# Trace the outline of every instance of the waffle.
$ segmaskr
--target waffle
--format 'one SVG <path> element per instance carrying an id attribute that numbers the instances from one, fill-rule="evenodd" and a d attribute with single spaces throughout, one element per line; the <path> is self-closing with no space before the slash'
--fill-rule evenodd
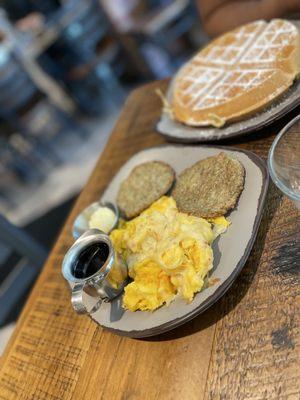
<path id="1" fill-rule="evenodd" d="M 174 82 L 171 109 L 175 119 L 186 124 L 194 126 L 204 126 L 211 125 L 219 127 L 227 122 L 244 118 L 266 106 L 290 87 L 300 72 L 300 36 L 296 27 L 291 23 L 285 20 L 275 19 L 268 23 L 264 21 L 258 21 L 245 25 L 219 37 L 201 51 L 180 70 Z"/>

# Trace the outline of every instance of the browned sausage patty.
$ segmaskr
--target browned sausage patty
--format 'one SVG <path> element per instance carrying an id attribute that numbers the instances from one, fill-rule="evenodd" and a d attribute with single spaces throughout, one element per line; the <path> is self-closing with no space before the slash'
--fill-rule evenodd
<path id="1" fill-rule="evenodd" d="M 242 191 L 244 186 L 245 172 L 243 165 L 237 160 L 222 152 L 216 156 L 207 158 L 198 162 L 191 167 L 186 169 L 180 174 L 175 186 L 172 194 L 180 211 L 204 218 L 216 217 L 224 215 L 235 206 Z"/>
<path id="2" fill-rule="evenodd" d="M 175 177 L 175 173 L 171 166 L 161 161 L 154 161 L 148 162 L 139 165 L 134 168 L 126 180 L 122 182 L 117 197 L 117 203 L 122 213 L 124 213 L 127 218 L 132 218 L 138 215 L 155 201 L 168 192 L 174 181 Z"/>

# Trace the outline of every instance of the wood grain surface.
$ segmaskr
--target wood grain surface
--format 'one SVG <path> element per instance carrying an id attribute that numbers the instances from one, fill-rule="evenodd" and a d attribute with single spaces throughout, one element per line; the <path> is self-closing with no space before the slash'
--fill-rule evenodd
<path id="1" fill-rule="evenodd" d="M 98 199 L 111 178 L 125 161 L 138 151 L 164 142 L 163 138 L 156 133 L 154 128 L 160 113 L 160 102 L 154 92 L 157 87 L 165 89 L 167 84 L 156 82 L 134 91 L 128 99 L 107 145 L 92 175 L 77 202 L 39 278 L 19 320 L 14 334 L 0 362 L 0 400 L 34 400 L 101 399 L 126 400 L 145 399 L 230 400 L 251 399 L 255 400 L 300 399 L 300 232 L 299 213 L 291 202 L 282 196 L 278 190 L 271 184 L 258 236 L 246 266 L 235 283 L 223 298 L 207 311 L 190 322 L 166 334 L 142 340 L 119 337 L 102 329 L 87 317 L 76 315 L 71 308 L 69 291 L 60 271 L 65 252 L 72 243 L 71 226 L 76 214 L 90 203 Z M 253 151 L 266 159 L 270 144 L 285 121 L 254 135 L 224 143 Z"/>

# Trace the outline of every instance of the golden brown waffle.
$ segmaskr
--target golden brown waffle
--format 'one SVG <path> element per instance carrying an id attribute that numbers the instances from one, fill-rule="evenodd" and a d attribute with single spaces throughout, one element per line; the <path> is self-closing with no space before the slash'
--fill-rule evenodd
<path id="1" fill-rule="evenodd" d="M 285 20 L 275 19 L 269 23 L 262 21 L 257 21 L 238 28 L 218 38 L 202 50 L 179 71 L 174 83 L 171 108 L 175 119 L 187 124 L 195 126 L 203 126 L 208 125 L 221 126 L 226 122 L 243 118 L 267 105 L 290 87 L 300 71 L 300 36 L 296 27 L 291 23 Z"/>

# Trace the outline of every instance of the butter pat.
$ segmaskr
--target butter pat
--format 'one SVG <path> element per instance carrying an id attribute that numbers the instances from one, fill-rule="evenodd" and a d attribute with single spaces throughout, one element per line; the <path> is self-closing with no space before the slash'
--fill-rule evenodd
<path id="1" fill-rule="evenodd" d="M 116 216 L 115 215 L 115 214 L 110 208 L 106 207 L 100 207 L 94 212 L 93 212 L 89 220 L 89 228 L 92 229 L 96 228 L 108 234 L 110 232 L 114 225 Z"/>

